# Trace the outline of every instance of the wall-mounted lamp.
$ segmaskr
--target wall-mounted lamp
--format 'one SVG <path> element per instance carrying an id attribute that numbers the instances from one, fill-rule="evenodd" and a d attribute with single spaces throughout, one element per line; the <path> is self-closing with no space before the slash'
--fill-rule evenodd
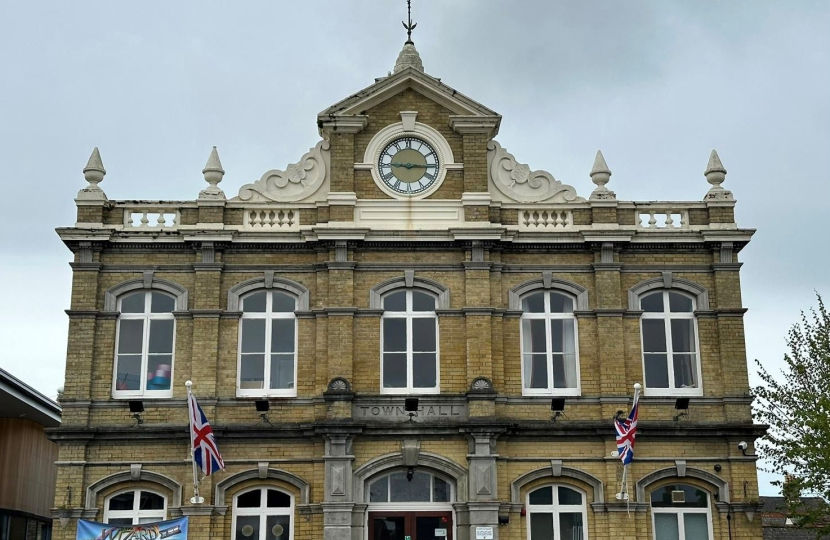
<path id="1" fill-rule="evenodd" d="M 563 416 L 563 413 L 565 409 L 565 398 L 558 397 L 556 398 L 552 398 L 551 401 L 552 421 L 556 421 L 559 417 Z"/>
<path id="2" fill-rule="evenodd" d="M 413 417 L 417 415 L 418 410 L 419 406 L 419 398 L 405 398 L 405 410 L 408 414 L 410 423 L 414 421 Z"/>
<path id="3" fill-rule="evenodd" d="M 256 400 L 255 403 L 256 411 L 260 413 L 261 422 L 271 425 L 270 421 L 267 414 L 270 409 L 270 405 L 268 400 Z"/>
<path id="4" fill-rule="evenodd" d="M 139 400 L 130 400 L 128 403 L 130 412 L 136 421 L 136 425 L 139 426 L 143 424 L 143 419 L 141 415 L 144 411 L 143 401 Z"/>
<path id="5" fill-rule="evenodd" d="M 675 404 L 675 410 L 681 411 L 673 417 L 673 421 L 677 422 L 683 417 L 688 417 L 688 411 L 690 400 L 690 398 L 677 398 Z"/>
<path id="6" fill-rule="evenodd" d="M 509 524 L 509 515 L 499 515 L 498 517 L 498 521 L 499 525 L 505 525 Z"/>

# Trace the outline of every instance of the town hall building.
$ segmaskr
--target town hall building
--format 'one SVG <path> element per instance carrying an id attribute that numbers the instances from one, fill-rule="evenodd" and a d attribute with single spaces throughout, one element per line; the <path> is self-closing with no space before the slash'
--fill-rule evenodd
<path id="1" fill-rule="evenodd" d="M 501 115 L 426 73 L 414 43 L 408 39 L 391 74 L 322 111 L 316 118 L 320 137 L 296 163 L 266 172 L 229 198 L 218 151 L 213 148 L 192 201 L 110 201 L 101 185 L 106 172 L 97 148 L 83 171 L 88 185 L 77 194 L 77 223 L 56 230 L 74 257 L 62 425 L 48 431 L 59 447 L 53 539 L 73 540 L 78 518 L 121 525 L 189 516 L 189 537 L 195 540 L 554 540 L 648 539 L 716 540 L 761 538 L 754 440 L 764 433 L 751 419 L 738 258 L 754 231 L 735 224 L 733 194 L 722 186 L 727 172 L 713 150 L 699 184 L 689 185 L 689 202 L 640 202 L 618 199 L 601 152 L 588 172 L 594 191 L 580 194 L 547 171 L 532 168 L 498 142 Z M 201 480 L 202 504 L 193 503 L 186 380 L 210 421 L 227 468 Z M 631 408 L 635 382 L 642 385 L 635 455 L 623 490 L 613 419 Z"/>

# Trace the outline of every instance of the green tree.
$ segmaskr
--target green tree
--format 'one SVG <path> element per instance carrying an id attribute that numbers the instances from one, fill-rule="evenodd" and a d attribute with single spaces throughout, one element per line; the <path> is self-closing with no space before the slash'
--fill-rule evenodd
<path id="1" fill-rule="evenodd" d="M 768 470 L 786 477 L 788 482 L 774 482 L 782 488 L 792 514 L 802 516 L 797 523 L 805 527 L 815 527 L 818 534 L 830 533 L 827 508 L 825 504 L 805 504 L 800 495 L 819 496 L 825 501 L 830 500 L 830 317 L 821 297 L 817 295 L 818 307 L 807 313 L 802 312 L 800 323 L 792 325 L 787 337 L 788 352 L 784 357 L 784 365 L 779 376 L 774 376 L 756 359 L 759 375 L 764 384 L 753 389 L 757 399 L 754 411 L 756 420 L 769 426 L 767 433 L 756 447 L 769 464 Z"/>

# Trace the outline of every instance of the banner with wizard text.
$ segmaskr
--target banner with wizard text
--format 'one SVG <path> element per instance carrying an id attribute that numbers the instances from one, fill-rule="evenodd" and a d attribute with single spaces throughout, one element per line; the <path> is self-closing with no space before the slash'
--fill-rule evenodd
<path id="1" fill-rule="evenodd" d="M 188 524 L 188 516 L 179 519 L 133 525 L 115 525 L 79 520 L 77 529 L 76 540 L 187 540 Z"/>

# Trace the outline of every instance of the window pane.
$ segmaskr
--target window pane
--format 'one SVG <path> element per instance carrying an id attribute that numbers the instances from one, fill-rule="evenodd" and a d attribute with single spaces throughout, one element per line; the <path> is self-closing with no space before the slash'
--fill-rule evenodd
<path id="1" fill-rule="evenodd" d="M 150 355 L 148 359 L 147 384 L 147 390 L 168 390 L 171 388 L 172 364 L 172 355 Z"/>
<path id="2" fill-rule="evenodd" d="M 583 522 L 581 513 L 569 512 L 559 514 L 560 525 L 559 530 L 559 538 L 566 540 L 583 540 L 585 536 Z"/>
<path id="3" fill-rule="evenodd" d="M 121 300 L 121 307 L 120 309 L 121 313 L 144 313 L 145 309 L 145 300 L 146 292 L 139 292 L 128 295 Z"/>
<path id="4" fill-rule="evenodd" d="M 141 382 L 141 359 L 140 355 L 119 355 L 116 368 L 116 379 L 115 386 L 116 390 L 139 390 Z"/>
<path id="5" fill-rule="evenodd" d="M 175 307 L 175 300 L 169 296 L 161 293 L 153 292 L 151 299 L 151 313 L 168 313 L 174 311 Z"/>
<path id="6" fill-rule="evenodd" d="M 646 387 L 651 388 L 668 388 L 668 373 L 667 356 L 664 354 L 648 354 L 644 355 Z"/>
<path id="7" fill-rule="evenodd" d="M 173 349 L 174 325 L 174 320 L 150 320 L 149 353 L 172 353 Z"/>
<path id="8" fill-rule="evenodd" d="M 677 507 L 704 508 L 708 507 L 708 496 L 706 492 L 692 486 L 686 485 L 669 485 L 651 492 L 651 503 L 652 507 Z M 672 503 L 672 491 L 684 491 L 685 502 L 681 503 Z"/>
<path id="9" fill-rule="evenodd" d="M 261 489 L 256 489 L 251 491 L 244 493 L 238 496 L 237 503 L 237 507 L 242 508 L 259 508 L 261 505 Z"/>
<path id="10" fill-rule="evenodd" d="M 697 387 L 696 380 L 696 368 L 694 360 L 696 356 L 684 354 L 683 355 L 673 354 L 674 364 L 675 388 L 693 388 Z"/>
<path id="11" fill-rule="evenodd" d="M 435 301 L 434 297 L 428 294 L 416 291 L 412 291 L 413 307 L 413 311 L 419 312 L 428 311 L 435 311 Z"/>
<path id="12" fill-rule="evenodd" d="M 671 328 L 672 346 L 673 352 L 695 352 L 694 327 L 694 321 L 690 319 L 674 319 L 670 321 Z"/>
<path id="13" fill-rule="evenodd" d="M 267 491 L 267 507 L 272 508 L 285 508 L 290 507 L 291 499 L 289 495 L 283 492 L 277 490 L 269 489 Z"/>
<path id="14" fill-rule="evenodd" d="M 405 388 L 407 384 L 406 353 L 383 353 L 383 388 Z"/>
<path id="15" fill-rule="evenodd" d="M 530 514 L 530 522 L 531 540 L 554 540 L 553 529 L 553 515 L 549 513 L 534 513 L 536 512 Z"/>
<path id="16" fill-rule="evenodd" d="M 237 516 L 236 520 L 235 537 L 234 535 L 235 540 L 259 540 L 259 524 L 260 520 L 259 516 Z"/>
<path id="17" fill-rule="evenodd" d="M 411 481 L 407 481 L 405 473 L 394 473 L 390 475 L 390 502 L 430 502 L 430 475 L 422 472 L 415 472 Z"/>
<path id="18" fill-rule="evenodd" d="M 412 325 L 413 332 L 412 343 L 413 351 L 423 351 L 432 352 L 436 351 L 436 319 L 430 318 L 412 318 Z"/>
<path id="19" fill-rule="evenodd" d="M 266 521 L 266 540 L 288 540 L 290 537 L 290 517 L 287 515 L 282 515 L 278 516 L 267 516 Z"/>
<path id="20" fill-rule="evenodd" d="M 534 352 L 539 353 L 546 352 L 546 324 L 544 319 L 526 319 L 522 321 L 523 331 L 523 352 L 528 353 Z"/>
<path id="21" fill-rule="evenodd" d="M 413 353 L 413 386 L 417 388 L 435 388 L 437 385 L 436 353 Z"/>
<path id="22" fill-rule="evenodd" d="M 264 354 L 245 354 L 241 356 L 240 375 L 240 389 L 264 389 Z"/>
<path id="23" fill-rule="evenodd" d="M 135 492 L 131 491 L 130 492 L 122 493 L 110 498 L 108 508 L 110 510 L 133 510 Z"/>
<path id="24" fill-rule="evenodd" d="M 669 294 L 669 303 L 671 312 L 693 312 L 693 303 L 692 299 L 679 293 L 671 292 Z"/>
<path id="25" fill-rule="evenodd" d="M 532 491 L 529 495 L 529 505 L 549 505 L 553 504 L 553 494 L 552 487 L 545 487 Z"/>
<path id="26" fill-rule="evenodd" d="M 556 352 L 575 353 L 575 344 L 574 319 L 553 319 L 551 323 L 552 352 Z"/>
<path id="27" fill-rule="evenodd" d="M 279 312 L 294 312 L 296 308 L 295 298 L 284 293 L 274 292 L 272 300 L 272 312 L 278 313 Z"/>
<path id="28" fill-rule="evenodd" d="M 406 319 L 400 318 L 388 318 L 383 320 L 383 338 L 384 336 L 383 347 L 384 351 L 406 351 Z"/>
<path id="29" fill-rule="evenodd" d="M 246 296 L 243 300 L 243 311 L 252 313 L 255 312 L 264 313 L 266 310 L 267 292 L 259 292 Z"/>
<path id="30" fill-rule="evenodd" d="M 536 293 L 525 297 L 522 301 L 522 307 L 523 311 L 530 313 L 544 313 L 544 293 Z"/>
<path id="31" fill-rule="evenodd" d="M 151 516 L 139 517 L 138 519 L 138 523 L 141 524 L 150 523 L 160 521 L 164 519 L 163 515 L 160 515 L 156 516 Z"/>
<path id="32" fill-rule="evenodd" d="M 164 510 L 164 498 L 154 493 L 142 491 L 140 495 L 139 510 Z"/>
<path id="33" fill-rule="evenodd" d="M 388 477 L 384 477 L 370 484 L 370 502 L 388 502 Z"/>
<path id="34" fill-rule="evenodd" d="M 554 388 L 577 388 L 577 377 L 576 356 L 573 354 L 552 354 L 553 366 Z"/>
<path id="35" fill-rule="evenodd" d="M 295 319 L 275 319 L 271 321 L 272 325 L 271 346 L 271 352 L 288 352 L 293 353 L 295 344 Z"/>
<path id="36" fill-rule="evenodd" d="M 265 351 L 265 319 L 242 319 L 241 353 L 247 353 L 253 352 L 260 353 Z"/>
<path id="37" fill-rule="evenodd" d="M 566 487 L 558 486 L 558 501 L 560 505 L 582 505 L 582 495 L 578 492 L 572 489 Z"/>
<path id="38" fill-rule="evenodd" d="M 139 354 L 142 352 L 143 332 L 143 327 L 144 321 L 140 319 L 123 319 L 119 321 L 118 354 Z"/>
<path id="39" fill-rule="evenodd" d="M 400 291 L 388 295 L 384 297 L 383 306 L 385 311 L 406 311 L 406 291 Z"/>
<path id="40" fill-rule="evenodd" d="M 294 354 L 274 354 L 271 358 L 270 389 L 290 389 L 294 388 Z"/>
<path id="41" fill-rule="evenodd" d="M 551 313 L 568 313 L 573 312 L 573 301 L 570 297 L 557 293 L 550 293 L 550 309 Z"/>
<path id="42" fill-rule="evenodd" d="M 641 309 L 646 312 L 664 312 L 663 303 L 663 292 L 658 292 L 647 295 L 641 298 Z"/>
<path id="43" fill-rule="evenodd" d="M 450 489 L 449 484 L 445 481 L 437 477 L 433 477 L 433 502 L 449 502 L 450 498 Z"/>
<path id="44" fill-rule="evenodd" d="M 547 363 L 547 356 L 544 354 L 525 354 L 525 388 L 548 388 Z"/>
<path id="45" fill-rule="evenodd" d="M 643 343 L 643 351 L 647 353 L 650 352 L 666 352 L 665 322 L 661 319 L 642 319 Z"/>
<path id="46" fill-rule="evenodd" d="M 111 518 L 107 520 L 107 524 L 118 526 L 125 526 L 132 525 L 133 523 L 131 518 Z"/>
<path id="47" fill-rule="evenodd" d="M 685 535 L 685 540 L 709 540 L 708 530 L 707 515 L 699 513 L 686 513 L 683 515 Z"/>
<path id="48" fill-rule="evenodd" d="M 676 514 L 669 514 L 655 513 L 654 518 L 655 538 L 661 540 L 679 540 L 678 517 Z"/>

